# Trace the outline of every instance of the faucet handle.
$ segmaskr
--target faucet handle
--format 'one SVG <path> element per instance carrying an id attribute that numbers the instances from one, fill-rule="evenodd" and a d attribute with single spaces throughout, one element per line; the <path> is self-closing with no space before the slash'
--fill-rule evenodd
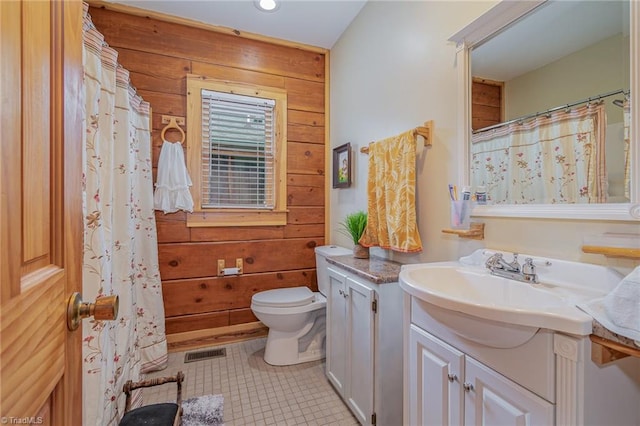
<path id="1" fill-rule="evenodd" d="M 518 261 L 518 253 L 515 253 L 514 251 L 512 260 L 508 265 L 516 272 L 520 272 L 521 266 Z"/>
<path id="2" fill-rule="evenodd" d="M 534 284 L 538 284 L 538 278 L 536 272 L 536 268 L 533 262 L 533 258 L 526 258 L 523 266 L 522 267 L 522 274 L 525 280 L 526 281 Z"/>
<path id="3" fill-rule="evenodd" d="M 522 271 L 525 274 L 535 274 L 535 270 L 536 270 L 535 266 L 533 263 L 533 259 L 531 258 L 525 258 L 525 263 L 523 264 Z"/>
<path id="4" fill-rule="evenodd" d="M 503 256 L 501 253 L 495 253 L 488 258 L 485 263 L 485 266 L 488 268 L 498 265 Z"/>

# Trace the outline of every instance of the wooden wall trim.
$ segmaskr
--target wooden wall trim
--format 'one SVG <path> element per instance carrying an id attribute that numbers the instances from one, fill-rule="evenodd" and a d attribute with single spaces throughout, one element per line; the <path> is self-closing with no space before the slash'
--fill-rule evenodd
<path id="1" fill-rule="evenodd" d="M 113 11 L 160 20 L 166 22 L 174 23 L 207 30 L 253 40 L 262 41 L 283 46 L 297 48 L 313 52 L 325 54 L 329 52 L 328 49 L 316 46 L 286 40 L 254 33 L 242 31 L 227 27 L 210 24 L 158 12 L 143 9 L 132 6 L 122 4 L 118 4 L 100 0 L 86 0 L 90 6 L 97 7 Z"/>
<path id="2" fill-rule="evenodd" d="M 237 342 L 266 336 L 269 329 L 260 322 L 251 322 L 253 323 L 238 324 L 230 326 L 171 334 L 167 335 L 168 348 L 169 352 L 177 352 L 205 347 Z"/>
<path id="3" fill-rule="evenodd" d="M 325 197 L 325 206 L 324 233 L 325 241 L 328 245 L 332 243 L 330 212 L 331 200 L 331 191 L 332 185 L 331 181 L 332 173 L 331 155 L 332 151 L 331 147 L 330 128 L 330 52 L 325 53 L 325 124 L 325 136 L 324 140 L 325 156 L 325 189 L 324 193 Z"/>

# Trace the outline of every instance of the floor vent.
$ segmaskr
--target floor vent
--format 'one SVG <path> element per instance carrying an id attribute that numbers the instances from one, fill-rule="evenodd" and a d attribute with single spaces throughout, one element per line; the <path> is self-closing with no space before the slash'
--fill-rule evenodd
<path id="1" fill-rule="evenodd" d="M 184 363 L 194 362 L 197 361 L 221 357 L 226 357 L 226 348 L 219 348 L 217 349 L 212 349 L 195 352 L 190 352 L 185 354 L 185 358 Z"/>

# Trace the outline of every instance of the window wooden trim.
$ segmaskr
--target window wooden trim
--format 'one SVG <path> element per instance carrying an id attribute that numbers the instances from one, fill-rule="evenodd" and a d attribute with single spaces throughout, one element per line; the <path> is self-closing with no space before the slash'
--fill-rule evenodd
<path id="1" fill-rule="evenodd" d="M 187 215 L 187 227 L 193 227 L 287 225 L 287 170 L 286 166 L 287 156 L 287 92 L 283 89 L 227 81 L 190 74 L 187 77 L 187 165 L 193 185 L 192 190 L 194 205 L 193 213 Z M 202 114 L 201 93 L 202 89 L 248 96 L 272 99 L 276 101 L 274 110 L 276 151 L 274 161 L 275 173 L 274 188 L 276 193 L 274 209 L 205 208 L 202 207 L 201 193 L 202 181 L 201 173 L 202 125 Z"/>

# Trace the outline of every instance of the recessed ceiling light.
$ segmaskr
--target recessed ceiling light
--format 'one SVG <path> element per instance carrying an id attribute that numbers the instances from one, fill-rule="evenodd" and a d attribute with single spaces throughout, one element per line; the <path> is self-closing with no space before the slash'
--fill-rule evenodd
<path id="1" fill-rule="evenodd" d="M 279 8 L 280 4 L 278 1 L 274 0 L 255 0 L 254 3 L 259 10 L 266 12 L 274 12 Z"/>

